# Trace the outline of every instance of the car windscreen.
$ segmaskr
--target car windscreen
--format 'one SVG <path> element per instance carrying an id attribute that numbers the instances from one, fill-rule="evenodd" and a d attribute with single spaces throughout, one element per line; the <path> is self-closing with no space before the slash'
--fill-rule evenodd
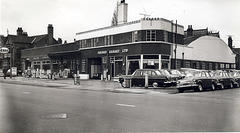
<path id="1" fill-rule="evenodd" d="M 157 71 L 155 71 L 157 75 L 162 75 L 162 73 L 161 72 L 156 70 Z"/>
<path id="2" fill-rule="evenodd" d="M 168 76 L 172 76 L 171 75 L 168 70 L 162 70 L 162 73 L 163 71 L 164 75 Z"/>
<path id="3" fill-rule="evenodd" d="M 188 78 L 197 77 L 201 77 L 201 72 L 195 71 L 189 71 L 191 72 L 187 72 L 185 77 Z"/>
<path id="4" fill-rule="evenodd" d="M 171 73 L 174 74 L 180 74 L 178 75 L 182 74 L 177 70 L 171 70 Z"/>

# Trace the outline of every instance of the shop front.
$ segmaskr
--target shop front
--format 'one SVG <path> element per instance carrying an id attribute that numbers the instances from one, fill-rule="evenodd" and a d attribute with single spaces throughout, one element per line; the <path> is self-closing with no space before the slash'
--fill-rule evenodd
<path id="1" fill-rule="evenodd" d="M 123 75 L 130 75 L 137 69 L 155 69 L 170 68 L 170 53 L 171 45 L 162 43 L 138 43 L 134 44 L 107 47 L 84 49 L 79 50 L 80 54 L 80 72 L 83 74 L 89 74 L 89 78 L 106 79 L 111 79 L 118 76 Z"/>

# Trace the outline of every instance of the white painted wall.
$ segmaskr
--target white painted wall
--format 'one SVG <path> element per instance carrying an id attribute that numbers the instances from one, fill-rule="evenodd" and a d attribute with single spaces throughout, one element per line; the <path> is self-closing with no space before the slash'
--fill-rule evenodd
<path id="1" fill-rule="evenodd" d="M 184 52 L 184 59 L 193 60 L 200 60 L 207 61 L 218 62 L 235 63 L 235 56 L 236 56 L 224 41 L 217 37 L 209 36 L 204 36 L 202 37 L 201 37 L 189 44 L 188 47 L 183 47 L 179 45 L 177 49 L 177 57 L 178 59 L 182 59 L 182 52 Z"/>
<path id="2" fill-rule="evenodd" d="M 107 27 L 89 31 L 78 33 L 76 35 L 76 40 L 80 40 L 92 38 L 104 36 L 118 34 L 123 33 L 130 32 L 138 30 L 165 30 L 171 32 L 172 32 L 172 26 L 171 21 L 165 19 L 159 18 L 160 19 L 146 20 L 146 19 L 144 20 L 142 19 L 138 21 L 129 22 L 124 24 L 112 27 Z M 177 33 L 180 34 L 184 35 L 184 27 L 180 25 L 178 25 Z M 173 32 L 175 32 L 175 26 L 173 26 Z"/>
<path id="3" fill-rule="evenodd" d="M 118 24 L 122 24 L 127 22 L 128 4 L 126 3 L 121 3 L 118 7 Z"/>

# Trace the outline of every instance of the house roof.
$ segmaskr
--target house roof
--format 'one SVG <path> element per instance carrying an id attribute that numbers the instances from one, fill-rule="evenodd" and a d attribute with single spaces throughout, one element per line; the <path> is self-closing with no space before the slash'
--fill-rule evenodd
<path id="1" fill-rule="evenodd" d="M 7 40 L 11 42 L 22 43 L 26 43 L 31 44 L 39 42 L 39 41 L 48 36 L 48 34 L 42 34 L 44 35 L 29 36 L 23 35 L 19 36 L 15 35 L 9 35 L 6 37 L 6 41 Z M 54 38 L 54 44 L 58 43 L 57 42 Z"/>
<path id="2" fill-rule="evenodd" d="M 45 34 L 43 35 L 31 36 L 32 42 L 30 43 L 34 43 L 39 41 L 45 37 L 49 35 L 47 34 Z"/>
<path id="3" fill-rule="evenodd" d="M 186 44 L 187 45 L 196 40 L 200 37 L 202 36 L 200 35 L 198 36 L 192 36 L 184 38 L 184 44 Z"/>
<path id="4" fill-rule="evenodd" d="M 32 39 L 27 36 L 22 36 L 12 35 L 8 35 L 7 38 L 8 41 L 20 43 L 31 43 Z"/>

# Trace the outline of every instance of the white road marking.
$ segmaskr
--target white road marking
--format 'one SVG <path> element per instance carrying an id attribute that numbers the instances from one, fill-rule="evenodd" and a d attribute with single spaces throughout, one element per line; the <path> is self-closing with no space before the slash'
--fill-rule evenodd
<path id="1" fill-rule="evenodd" d="M 133 108 L 137 106 L 133 105 L 123 104 L 115 104 L 118 106 L 128 107 L 132 107 Z"/>
<path id="2" fill-rule="evenodd" d="M 24 94 L 32 94 L 29 92 L 21 92 Z"/>

